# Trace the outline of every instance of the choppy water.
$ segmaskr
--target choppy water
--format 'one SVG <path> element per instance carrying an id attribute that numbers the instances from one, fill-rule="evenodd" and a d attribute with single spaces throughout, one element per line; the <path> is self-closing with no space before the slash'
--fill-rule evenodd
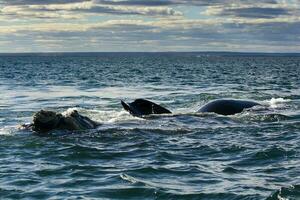
<path id="1" fill-rule="evenodd" d="M 258 199 L 274 200 L 279 199 L 300 199 L 300 57 L 296 55 L 272 55 L 173 53 L 107 53 L 95 54 L 44 54 L 0 55 L 0 199 L 203 199 L 207 200 Z M 28 131 L 20 131 L 15 126 L 30 121 L 33 113 L 43 108 L 62 112 L 69 108 L 77 108 L 80 112 L 104 124 L 97 129 L 83 132 L 65 133 L 55 132 L 53 136 L 40 137 Z M 257 108 L 232 116 L 225 117 L 212 114 L 195 114 L 199 107 L 211 100 L 220 98 L 252 99 L 263 104 L 268 108 Z M 136 98 L 146 98 L 163 105 L 174 112 L 174 115 L 154 116 L 143 119 L 133 117 L 122 110 L 120 99 L 130 101 Z"/>

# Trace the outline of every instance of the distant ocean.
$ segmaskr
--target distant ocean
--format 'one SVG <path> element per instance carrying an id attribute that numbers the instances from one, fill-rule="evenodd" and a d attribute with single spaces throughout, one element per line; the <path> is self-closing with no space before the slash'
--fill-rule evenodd
<path id="1" fill-rule="evenodd" d="M 0 54 L 0 199 L 177 199 L 232 200 L 300 200 L 300 54 L 195 53 L 173 53 L 59 53 L 37 54 Z M 80 132 L 63 132 L 55 131 L 52 135 L 41 137 L 31 132 L 17 129 L 18 125 L 31 121 L 34 113 L 42 108 L 62 112 L 70 108 L 75 108 L 81 113 L 102 123 L 99 129 Z M 254 108 L 232 116 L 222 116 L 214 114 L 200 114 L 196 112 L 201 106 L 212 100 L 221 98 L 248 99 L 262 103 L 266 108 Z M 120 100 L 132 101 L 137 98 L 145 98 L 162 105 L 171 110 L 175 114 L 162 116 L 151 116 L 145 119 L 131 116 L 121 108 Z"/>

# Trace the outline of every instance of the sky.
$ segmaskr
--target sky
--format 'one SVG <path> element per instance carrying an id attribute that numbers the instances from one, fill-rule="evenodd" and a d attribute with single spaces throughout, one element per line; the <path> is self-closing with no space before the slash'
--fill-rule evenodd
<path id="1" fill-rule="evenodd" d="M 283 53 L 293 52 L 300 53 L 300 0 L 0 0 L 0 53 L 29 52 L 135 52 L 190 51 L 223 51 L 246 52 L 279 52 Z"/>

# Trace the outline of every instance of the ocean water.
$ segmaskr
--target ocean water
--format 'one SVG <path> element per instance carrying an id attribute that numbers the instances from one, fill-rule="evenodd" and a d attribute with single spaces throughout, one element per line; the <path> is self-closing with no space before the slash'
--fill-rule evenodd
<path id="1" fill-rule="evenodd" d="M 300 55 L 207 53 L 56 53 L 51 54 L 0 54 L 0 199 L 190 199 L 217 200 L 291 200 L 300 199 Z M 18 129 L 18 125 L 31 121 L 34 113 L 41 109 L 46 109 L 62 112 L 68 109 L 77 109 L 80 113 L 100 122 L 101 126 L 94 130 L 78 132 L 55 131 L 50 135 L 42 137 L 32 132 Z M 218 98 L 251 99 L 263 105 L 232 116 L 195 113 L 201 106 L 210 101 Z M 132 101 L 137 98 L 146 98 L 164 106 L 175 114 L 161 116 L 155 115 L 143 119 L 131 116 L 121 108 L 120 100 Z"/>

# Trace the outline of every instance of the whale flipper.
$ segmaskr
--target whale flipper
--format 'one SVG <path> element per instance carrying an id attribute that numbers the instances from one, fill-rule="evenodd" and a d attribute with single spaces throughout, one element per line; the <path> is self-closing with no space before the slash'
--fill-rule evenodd
<path id="1" fill-rule="evenodd" d="M 251 101 L 240 100 L 226 99 L 218 99 L 220 100 L 215 100 L 208 103 L 199 109 L 198 112 L 213 112 L 222 115 L 232 115 L 237 113 L 241 113 L 244 109 L 250 108 L 254 106 L 260 105 L 261 104 Z"/>
<path id="2" fill-rule="evenodd" d="M 171 111 L 159 105 L 147 100 L 143 99 L 137 99 L 133 102 L 129 103 L 125 103 L 125 102 L 121 100 L 121 103 L 124 109 L 134 116 L 141 116 L 153 114 L 166 114 L 171 113 Z"/>

